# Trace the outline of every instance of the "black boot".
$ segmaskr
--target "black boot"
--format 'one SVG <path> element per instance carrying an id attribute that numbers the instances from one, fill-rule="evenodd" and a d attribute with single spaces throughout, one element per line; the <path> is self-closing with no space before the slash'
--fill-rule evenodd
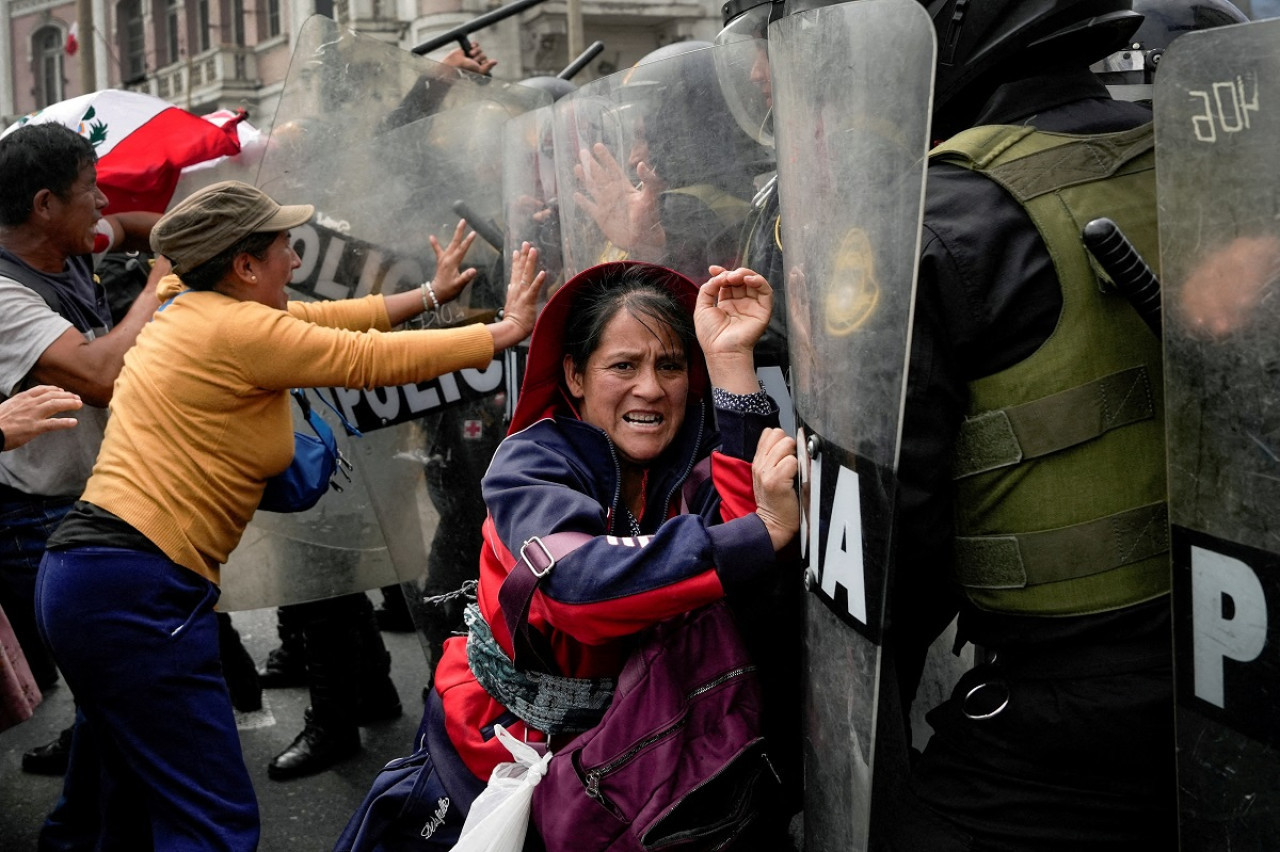
<path id="1" fill-rule="evenodd" d="M 64 775 L 67 769 L 73 731 L 73 727 L 68 727 L 60 732 L 57 738 L 50 742 L 33 748 L 25 752 L 22 757 L 22 771 L 31 774 L 54 776 Z"/>
<path id="2" fill-rule="evenodd" d="M 328 726 L 316 720 L 311 707 L 305 713 L 305 727 L 289 746 L 269 763 L 267 773 L 270 779 L 281 781 L 307 776 L 326 770 L 335 764 L 356 755 L 361 748 L 358 730 L 354 725 Z"/>
<path id="3" fill-rule="evenodd" d="M 243 713 L 262 709 L 262 689 L 256 667 L 253 660 L 244 647 L 229 615 L 225 613 L 217 613 L 220 653 L 224 675 L 234 708 Z"/>
<path id="4" fill-rule="evenodd" d="M 268 767 L 268 777 L 277 780 L 286 780 L 316 773 L 354 755 L 361 747 L 356 718 L 362 665 L 361 643 L 362 623 L 367 622 L 376 634 L 371 604 L 367 596 L 362 593 L 290 606 L 289 627 L 296 625 L 301 629 L 311 703 L 305 715 L 305 727 L 290 746 L 272 760 Z"/>
<path id="5" fill-rule="evenodd" d="M 269 652 L 265 665 L 258 673 L 261 688 L 271 689 L 307 686 L 307 679 L 303 629 L 304 614 L 298 611 L 303 605 L 280 606 L 277 611 L 277 632 L 281 642 L 280 646 Z"/>

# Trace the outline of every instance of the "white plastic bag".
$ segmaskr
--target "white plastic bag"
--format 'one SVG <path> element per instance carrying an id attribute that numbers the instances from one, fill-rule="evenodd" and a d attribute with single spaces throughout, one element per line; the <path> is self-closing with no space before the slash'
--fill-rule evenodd
<path id="1" fill-rule="evenodd" d="M 513 736 L 501 725 L 495 725 L 495 734 L 513 756 L 515 762 L 499 764 L 492 773 L 488 785 L 472 804 L 453 852 L 521 852 L 529 824 L 533 789 L 544 775 L 552 754 L 540 755 L 535 749 Z"/>

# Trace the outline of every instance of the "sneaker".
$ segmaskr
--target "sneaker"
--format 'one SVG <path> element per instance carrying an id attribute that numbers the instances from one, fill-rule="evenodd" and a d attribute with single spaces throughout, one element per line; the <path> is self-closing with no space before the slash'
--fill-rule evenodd
<path id="1" fill-rule="evenodd" d="M 49 743 L 30 749 L 23 754 L 21 763 L 23 771 L 32 774 L 51 776 L 65 775 L 67 769 L 73 732 L 73 727 L 67 727 L 59 733 L 58 737 Z"/>

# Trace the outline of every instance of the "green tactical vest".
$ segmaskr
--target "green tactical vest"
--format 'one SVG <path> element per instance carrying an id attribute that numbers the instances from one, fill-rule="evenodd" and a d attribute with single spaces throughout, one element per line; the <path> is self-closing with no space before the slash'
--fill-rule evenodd
<path id="1" fill-rule="evenodd" d="M 957 442 L 953 466 L 956 494 L 956 579 L 975 606 L 992 611 L 1041 616 L 1066 616 L 1115 610 L 1166 594 L 1170 585 L 1161 344 L 1084 247 L 1080 235 L 1087 222 L 1105 216 L 1115 221 L 1145 259 L 1157 258 L 1153 130 L 1150 124 L 1124 132 L 1089 136 L 1048 133 L 1025 127 L 975 127 L 934 148 L 930 158 L 966 167 L 998 182 L 1025 208 L 1047 246 L 1062 287 L 1063 310 L 1053 335 L 1029 358 L 1001 372 L 969 383 L 970 405 Z"/>

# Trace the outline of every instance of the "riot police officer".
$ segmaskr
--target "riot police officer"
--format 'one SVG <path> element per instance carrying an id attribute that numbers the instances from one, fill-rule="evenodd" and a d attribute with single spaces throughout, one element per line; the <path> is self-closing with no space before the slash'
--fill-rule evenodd
<path id="1" fill-rule="evenodd" d="M 933 118 L 934 147 L 929 170 L 900 465 L 895 580 L 888 642 L 900 683 L 894 697 L 910 704 L 928 643 L 959 607 L 960 638 L 979 646 L 979 663 L 927 717 L 935 732 L 892 801 L 896 806 L 886 828 L 892 849 L 1173 848 L 1175 830 L 1166 489 L 1160 348 L 1155 336 L 1091 263 L 1079 236 L 1082 224 L 1104 214 L 1117 222 L 1149 262 L 1155 259 L 1154 154 L 1149 110 L 1111 97 L 1088 66 L 1126 44 L 1141 21 L 1128 0 L 991 0 L 982 4 L 927 0 L 939 46 Z"/>

